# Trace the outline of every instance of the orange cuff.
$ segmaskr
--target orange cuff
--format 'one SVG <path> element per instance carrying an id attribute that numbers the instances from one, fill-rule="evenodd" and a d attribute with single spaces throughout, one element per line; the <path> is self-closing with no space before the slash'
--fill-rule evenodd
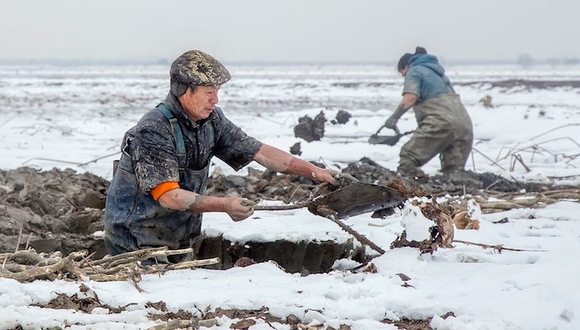
<path id="1" fill-rule="evenodd" d="M 160 184 L 155 187 L 151 192 L 152 198 L 156 201 L 165 193 L 171 190 L 172 190 L 180 188 L 179 183 L 175 181 L 168 181 Z"/>

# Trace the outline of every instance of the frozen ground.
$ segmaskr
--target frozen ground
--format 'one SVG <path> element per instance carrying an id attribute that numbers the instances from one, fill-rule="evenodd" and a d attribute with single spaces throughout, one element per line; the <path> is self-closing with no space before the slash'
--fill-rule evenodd
<path id="1" fill-rule="evenodd" d="M 170 310 L 182 309 L 195 314 L 217 307 L 255 309 L 265 306 L 278 317 L 294 314 L 307 323 L 330 326 L 349 325 L 354 329 L 396 329 L 382 320 L 433 318 L 429 326 L 438 329 L 580 329 L 580 301 L 577 282 L 580 266 L 576 253 L 580 247 L 580 210 L 577 200 L 565 200 L 541 209 L 519 209 L 480 216 L 480 230 L 456 231 L 456 239 L 523 249 L 503 252 L 458 244 L 452 249 L 440 249 L 432 255 L 419 255 L 417 249 L 388 249 L 394 238 L 403 231 L 403 224 L 422 220 L 411 206 L 381 221 L 362 214 L 346 222 L 388 251 L 373 260 L 378 272 L 373 274 L 345 272 L 347 261 L 336 263 L 336 271 L 302 277 L 287 273 L 268 263 L 221 271 L 202 269 L 170 272 L 161 276 L 145 276 L 140 284 L 144 291 L 139 293 L 129 282 L 84 282 L 105 303 L 112 306 L 134 305 L 120 314 L 103 311 L 87 314 L 71 310 L 53 310 L 30 306 L 52 300 L 57 293 L 80 294 L 80 283 L 37 281 L 25 284 L 0 278 L 0 327 L 34 329 L 46 327 L 141 329 L 156 325 L 148 316 L 147 302 L 164 301 Z M 168 88 L 166 67 L 0 67 L 0 170 L 28 166 L 45 170 L 55 167 L 89 171 L 109 180 L 122 134 L 139 119 L 142 113 L 162 100 Z M 227 115 L 253 136 L 286 150 L 296 142 L 301 142 L 303 158 L 339 168 L 366 156 L 393 170 L 397 167 L 399 146 L 368 145 L 368 136 L 376 131 L 399 102 L 402 79 L 393 68 L 371 66 L 233 67 L 233 80 L 222 87 L 220 105 Z M 531 70 L 502 67 L 452 67 L 447 69 L 475 124 L 475 143 L 468 169 L 499 174 L 513 179 L 579 185 L 580 123 L 580 89 L 574 85 L 580 78 L 580 68 L 538 68 Z M 333 224 L 302 210 L 278 214 L 262 213 L 238 224 L 221 214 L 206 215 L 203 230 L 224 232 L 231 240 L 298 239 L 318 233 L 344 239 L 344 233 Z M 322 111 L 330 121 L 340 109 L 353 115 L 346 125 L 327 124 L 323 140 L 307 143 L 295 137 L 292 129 L 302 115 L 313 117 Z M 401 131 L 413 130 L 415 123 L 412 111 L 400 120 Z M 282 324 L 269 324 L 259 320 L 251 329 L 289 329 Z M 423 168 L 429 174 L 435 174 L 440 166 L 436 159 Z M 223 318 L 219 320 L 220 327 L 227 330 L 234 320 Z M 479 100 L 491 95 L 493 107 L 487 108 Z M 552 81 L 551 88 L 538 87 L 537 81 Z M 214 165 L 231 172 L 217 160 Z M 451 311 L 455 317 L 439 317 Z M 404 282 L 398 273 L 411 278 Z M 528 83 L 515 83 L 521 78 Z"/>
<path id="2" fill-rule="evenodd" d="M 13 168 L 26 165 L 40 168 L 65 167 L 92 172 L 110 180 L 112 160 L 116 158 L 120 141 L 124 131 L 134 124 L 143 112 L 154 106 L 165 97 L 168 85 L 165 67 L 0 67 L 0 137 L 7 156 L 0 159 L 0 168 Z M 350 112 L 353 117 L 346 125 L 327 125 L 325 139 L 310 143 L 302 142 L 304 158 L 338 163 L 353 162 L 365 155 L 394 170 L 398 159 L 398 147 L 373 146 L 366 143 L 368 136 L 376 131 L 399 102 L 402 79 L 391 67 L 363 66 L 245 67 L 231 67 L 233 80 L 222 87 L 220 105 L 229 117 L 253 135 L 285 150 L 300 139 L 294 137 L 292 128 L 303 115 L 313 117 L 322 110 L 330 121 L 340 109 Z M 578 175 L 573 157 L 579 147 L 577 136 L 580 89 L 566 86 L 540 90 L 531 85 L 492 88 L 492 82 L 522 79 L 566 82 L 580 79 L 580 70 L 542 68 L 529 71 L 498 67 L 453 67 L 447 70 L 471 115 L 475 126 L 475 150 L 468 169 L 529 177 Z M 412 130 L 416 122 L 410 110 L 399 123 L 401 131 Z M 439 164 L 435 160 L 424 168 L 430 175 L 437 171 Z M 512 164 L 517 153 L 531 170 L 528 174 L 522 164 Z M 485 108 L 479 100 L 491 95 L 493 108 Z"/>

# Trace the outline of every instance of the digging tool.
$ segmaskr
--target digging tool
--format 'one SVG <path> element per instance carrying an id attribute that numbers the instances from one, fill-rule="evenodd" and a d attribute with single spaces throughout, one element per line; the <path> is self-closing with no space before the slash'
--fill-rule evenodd
<path id="1" fill-rule="evenodd" d="M 311 197 L 306 201 L 285 205 L 253 205 L 254 210 L 271 210 L 269 211 L 297 209 L 306 207 L 313 214 L 327 218 L 339 225 L 342 229 L 351 234 L 362 243 L 366 244 L 383 255 L 385 251 L 362 235 L 340 221 L 340 220 L 348 217 L 395 207 L 402 205 L 406 198 L 401 192 L 396 189 L 386 186 L 361 182 L 355 179 L 347 184 L 336 186 L 325 183 L 319 185 L 313 192 Z"/>
<path id="2" fill-rule="evenodd" d="M 376 133 L 370 136 L 368 142 L 371 144 L 385 144 L 390 146 L 394 146 L 400 139 L 402 137 L 406 135 L 413 134 L 414 130 L 401 133 L 397 127 L 394 128 L 395 134 L 394 136 L 380 135 L 379 136 L 379 132 L 386 126 L 382 125 Z"/>

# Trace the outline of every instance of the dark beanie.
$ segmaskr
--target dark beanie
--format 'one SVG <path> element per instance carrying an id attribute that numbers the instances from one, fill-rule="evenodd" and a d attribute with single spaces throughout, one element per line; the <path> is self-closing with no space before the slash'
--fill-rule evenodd
<path id="1" fill-rule="evenodd" d="M 405 68 L 408 64 L 410 60 L 410 59 L 413 55 L 422 54 L 427 54 L 427 52 L 425 48 L 418 46 L 417 46 L 414 54 L 409 53 L 405 53 L 400 59 L 397 66 L 398 71 L 400 71 Z"/>
<path id="2" fill-rule="evenodd" d="M 398 63 L 397 68 L 399 72 L 403 70 L 408 64 L 410 59 L 414 54 L 409 53 L 405 53 L 400 59 Z"/>

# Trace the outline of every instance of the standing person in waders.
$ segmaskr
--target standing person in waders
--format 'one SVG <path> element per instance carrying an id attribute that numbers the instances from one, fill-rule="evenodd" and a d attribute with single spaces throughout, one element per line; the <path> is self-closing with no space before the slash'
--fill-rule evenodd
<path id="1" fill-rule="evenodd" d="M 473 138 L 473 127 L 470 117 L 442 67 L 435 56 L 428 54 L 424 48 L 418 46 L 414 54 L 406 53 L 400 59 L 397 66 L 398 71 L 404 78 L 403 96 L 399 105 L 392 115 L 386 120 L 384 127 L 396 130 L 398 121 L 407 110 L 413 108 L 418 126 L 408 142 L 401 148 L 399 165 L 397 171 L 401 176 L 421 182 L 427 182 L 429 178 L 420 168 L 437 155 L 440 155 L 441 169 L 442 174 L 450 174 L 465 171 L 465 165 L 472 148 Z"/>

